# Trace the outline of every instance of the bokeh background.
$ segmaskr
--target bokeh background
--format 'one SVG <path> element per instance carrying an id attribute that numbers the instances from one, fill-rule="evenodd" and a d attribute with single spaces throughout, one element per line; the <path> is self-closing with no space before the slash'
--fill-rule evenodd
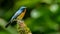
<path id="1" fill-rule="evenodd" d="M 27 11 L 23 19 L 24 20 L 26 25 L 29 27 L 32 32 L 32 34 L 60 34 L 60 0 L 0 0 L 0 34 L 17 34 L 17 32 L 16 25 L 12 24 L 14 25 L 11 25 L 7 28 L 5 28 L 5 26 L 13 15 L 21 6 L 26 6 L 27 7 Z"/>

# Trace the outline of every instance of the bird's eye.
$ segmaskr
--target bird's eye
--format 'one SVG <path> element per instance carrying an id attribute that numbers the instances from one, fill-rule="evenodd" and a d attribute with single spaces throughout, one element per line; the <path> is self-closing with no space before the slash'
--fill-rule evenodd
<path id="1" fill-rule="evenodd" d="M 24 8 L 20 9 L 22 10 L 26 9 Z"/>

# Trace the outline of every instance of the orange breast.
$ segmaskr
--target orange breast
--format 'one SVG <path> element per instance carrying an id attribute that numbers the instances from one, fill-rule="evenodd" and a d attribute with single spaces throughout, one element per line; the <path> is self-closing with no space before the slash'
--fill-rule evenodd
<path id="1" fill-rule="evenodd" d="M 26 12 L 26 8 L 17 18 L 17 19 L 21 20 L 24 16 Z"/>

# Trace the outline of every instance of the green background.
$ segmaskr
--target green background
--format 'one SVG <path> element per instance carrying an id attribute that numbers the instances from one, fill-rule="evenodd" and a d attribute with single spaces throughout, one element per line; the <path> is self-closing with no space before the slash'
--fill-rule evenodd
<path id="1" fill-rule="evenodd" d="M 17 32 L 16 25 L 12 26 L 11 25 L 7 28 L 5 28 L 5 26 L 13 15 L 21 6 L 26 6 L 27 7 L 27 11 L 23 19 L 24 20 L 26 25 L 29 27 L 32 32 L 32 34 L 60 34 L 60 0 L 0 0 L 0 34 L 17 34 Z"/>

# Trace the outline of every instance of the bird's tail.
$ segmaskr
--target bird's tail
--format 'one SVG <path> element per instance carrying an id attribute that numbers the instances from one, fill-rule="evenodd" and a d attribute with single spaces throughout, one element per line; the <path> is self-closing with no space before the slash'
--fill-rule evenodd
<path id="1" fill-rule="evenodd" d="M 6 24 L 5 28 L 7 28 L 11 23 L 11 21 L 8 21 L 10 22 Z"/>

